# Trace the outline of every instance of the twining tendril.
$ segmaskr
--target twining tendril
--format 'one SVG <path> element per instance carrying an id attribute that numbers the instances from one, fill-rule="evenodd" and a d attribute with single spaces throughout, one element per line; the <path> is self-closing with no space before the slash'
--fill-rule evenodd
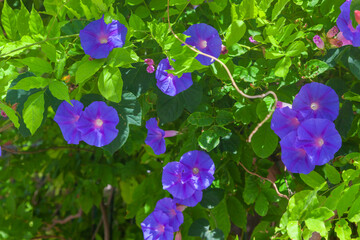
<path id="1" fill-rule="evenodd" d="M 251 99 L 264 98 L 269 95 L 273 96 L 275 101 L 273 106 L 271 110 L 268 114 L 255 128 L 250 134 L 247 140 L 250 143 L 253 136 L 264 123 L 268 120 L 269 120 L 276 107 L 276 104 L 278 100 L 277 96 L 273 91 L 269 91 L 265 93 L 257 95 L 249 95 L 245 94 L 242 90 L 239 89 L 230 71 L 226 65 L 226 64 L 217 58 L 210 55 L 202 52 L 193 47 L 182 40 L 176 35 L 171 26 L 170 20 L 169 9 L 169 0 L 167 2 L 167 14 L 169 29 L 176 39 L 177 39 L 193 51 L 204 56 L 208 57 L 222 65 L 226 71 L 231 81 L 233 86 L 239 94 L 246 98 Z"/>
<path id="2" fill-rule="evenodd" d="M 245 94 L 242 90 L 239 89 L 230 71 L 226 65 L 226 64 L 217 58 L 210 55 L 202 52 L 193 47 L 182 40 L 176 35 L 171 26 L 169 10 L 169 0 L 167 0 L 167 16 L 169 29 L 175 38 L 185 45 L 193 51 L 197 53 L 210 58 L 222 65 L 226 71 L 231 81 L 233 86 L 239 94 L 248 99 L 264 98 L 269 95 L 272 95 L 274 98 L 274 104 L 271 110 L 268 114 L 255 128 L 251 133 L 246 141 L 250 142 L 253 136 L 264 123 L 270 118 L 272 114 L 275 110 L 278 99 L 276 94 L 272 91 L 269 91 L 265 93 L 257 95 L 249 95 Z M 240 162 L 239 163 L 245 171 L 252 175 L 256 176 L 263 180 L 269 181 L 273 186 L 278 196 L 286 199 L 289 200 L 289 197 L 279 192 L 279 191 L 276 185 L 273 181 L 268 178 L 263 177 L 257 174 L 250 171 Z"/>

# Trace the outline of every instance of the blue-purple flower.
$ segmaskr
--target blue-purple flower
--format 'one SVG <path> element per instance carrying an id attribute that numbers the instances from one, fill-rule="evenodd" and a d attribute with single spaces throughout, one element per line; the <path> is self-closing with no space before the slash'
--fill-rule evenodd
<path id="1" fill-rule="evenodd" d="M 297 146 L 305 150 L 311 159 L 314 165 L 321 165 L 325 164 L 334 158 L 334 154 L 339 150 L 342 144 L 342 140 L 340 135 L 335 128 L 335 124 L 327 119 L 316 119 L 312 118 L 304 121 L 299 125 L 297 132 L 298 143 Z"/>
<path id="2" fill-rule="evenodd" d="M 195 189 L 190 181 L 184 179 L 183 176 L 184 169 L 184 165 L 178 162 L 170 162 L 163 168 L 163 172 L 162 179 L 163 189 L 166 190 L 174 196 L 174 198 L 183 199 L 185 199 L 190 197 L 195 193 Z"/>
<path id="3" fill-rule="evenodd" d="M 195 151 L 190 151 L 186 153 L 181 157 L 180 162 L 184 167 L 182 177 L 183 181 L 188 181 L 195 190 L 201 190 L 205 189 L 210 186 L 214 178 L 215 167 L 214 163 L 210 157 L 206 152 L 202 151 L 194 150 Z"/>
<path id="4" fill-rule="evenodd" d="M 191 37 L 186 38 L 186 43 L 195 47 L 202 52 L 210 55 L 217 58 L 220 56 L 221 51 L 222 41 L 219 35 L 217 30 L 211 26 L 203 23 L 198 23 L 200 24 L 195 24 L 190 26 L 183 34 Z M 210 65 L 215 61 L 210 58 L 199 54 L 196 58 L 201 64 L 206 65 Z"/>
<path id="5" fill-rule="evenodd" d="M 171 66 L 168 59 L 166 58 L 161 60 L 156 70 L 155 76 L 157 80 L 156 84 L 161 91 L 166 94 L 170 96 L 174 96 L 183 91 L 187 89 L 193 84 L 192 80 L 191 73 L 185 73 L 180 77 L 178 77 L 172 74 L 167 72 L 167 70 L 174 70 Z"/>
<path id="6" fill-rule="evenodd" d="M 161 211 L 154 211 L 141 223 L 141 227 L 143 232 L 144 239 L 147 240 L 173 240 L 174 236 L 174 232 L 173 228 L 169 225 L 169 216 L 163 212 Z"/>
<path id="7" fill-rule="evenodd" d="M 122 24 L 115 20 L 108 24 L 106 24 L 103 16 L 101 19 L 94 21 L 90 23 L 82 30 L 80 30 L 80 39 L 81 45 L 85 53 L 96 59 L 105 58 L 107 57 L 113 48 L 119 48 L 123 46 L 125 42 L 127 32 L 127 28 Z"/>
<path id="8" fill-rule="evenodd" d="M 285 108 L 276 108 L 273 115 L 271 122 L 271 129 L 281 138 L 285 137 L 286 135 L 292 131 L 296 130 L 302 118 L 300 114 L 296 111 L 288 107 L 283 107 Z"/>
<path id="9" fill-rule="evenodd" d="M 176 201 L 170 198 L 164 198 L 158 201 L 154 210 L 155 211 L 161 211 L 169 216 L 169 224 L 173 229 L 175 231 L 179 231 L 179 228 L 181 224 L 182 224 L 184 220 L 183 213 L 177 209 Z"/>
<path id="10" fill-rule="evenodd" d="M 340 8 L 341 12 L 337 20 L 337 25 L 340 31 L 347 40 L 352 41 L 352 45 L 356 47 L 360 47 L 360 24 L 355 28 L 353 27 L 351 18 L 350 17 L 350 12 L 351 0 L 347 0 L 342 4 Z M 359 18 L 359 23 L 360 21 L 360 16 L 355 16 L 357 21 Z M 356 15 L 357 11 L 355 14 Z"/>
<path id="11" fill-rule="evenodd" d="M 85 109 L 78 122 L 78 128 L 82 135 L 82 140 L 86 142 L 87 144 L 96 146 L 101 147 L 110 143 L 115 139 L 118 134 L 118 130 L 116 127 L 119 122 L 119 117 L 117 112 L 112 106 L 108 106 L 105 102 L 97 101 L 92 103 L 87 107 Z"/>
<path id="12" fill-rule="evenodd" d="M 194 207 L 202 200 L 203 194 L 201 190 L 198 190 L 194 192 L 195 193 L 188 198 L 184 199 L 173 198 L 176 203 L 190 207 Z"/>
<path id="13" fill-rule="evenodd" d="M 156 155 L 159 155 L 165 153 L 166 149 L 165 140 L 166 137 L 171 137 L 177 135 L 178 133 L 177 131 L 171 130 L 165 131 L 159 128 L 157 122 L 155 118 L 150 118 L 146 123 L 146 127 L 148 130 L 147 138 L 145 139 L 145 143 L 151 147 Z"/>
<path id="14" fill-rule="evenodd" d="M 71 100 L 72 106 L 67 102 L 63 101 L 58 108 L 55 115 L 54 120 L 58 124 L 60 128 L 64 138 L 68 143 L 69 144 L 80 144 L 78 143 L 82 140 L 81 136 L 81 133 L 78 128 L 78 122 L 83 112 L 83 107 L 84 107 L 82 103 L 76 100 Z"/>
<path id="15" fill-rule="evenodd" d="M 300 173 L 307 174 L 311 172 L 315 167 L 315 165 L 312 158 L 308 155 L 304 149 L 298 146 L 297 131 L 292 131 L 283 138 L 282 138 L 280 142 L 281 150 L 281 161 L 286 165 L 287 170 L 293 173 Z"/>
<path id="16" fill-rule="evenodd" d="M 297 111 L 305 118 L 325 118 L 333 121 L 337 118 L 339 111 L 339 99 L 336 93 L 332 88 L 320 83 L 314 82 L 303 86 L 295 98 L 293 102 L 292 109 Z"/>

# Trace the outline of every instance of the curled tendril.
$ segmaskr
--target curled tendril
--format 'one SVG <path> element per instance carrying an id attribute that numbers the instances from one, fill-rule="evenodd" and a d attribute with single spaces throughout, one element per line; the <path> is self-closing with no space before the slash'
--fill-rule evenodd
<path id="1" fill-rule="evenodd" d="M 251 99 L 264 98 L 269 95 L 273 96 L 275 101 L 271 111 L 268 114 L 255 128 L 248 137 L 247 142 L 251 142 L 251 140 L 253 136 L 264 123 L 270 118 L 276 107 L 277 102 L 278 100 L 277 96 L 273 91 L 269 91 L 265 93 L 257 95 L 249 95 L 245 94 L 242 90 L 239 89 L 230 71 L 226 65 L 226 64 L 217 58 L 210 55 L 202 52 L 193 47 L 182 40 L 176 35 L 171 26 L 170 20 L 169 9 L 169 0 L 167 2 L 167 14 L 169 29 L 176 39 L 177 39 L 193 51 L 197 53 L 210 58 L 222 65 L 226 71 L 231 81 L 233 86 L 239 94 L 246 98 Z"/>

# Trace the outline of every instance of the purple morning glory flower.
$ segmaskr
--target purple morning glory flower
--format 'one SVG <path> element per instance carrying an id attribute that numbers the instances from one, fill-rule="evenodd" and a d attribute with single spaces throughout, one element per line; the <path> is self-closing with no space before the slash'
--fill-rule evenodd
<path id="1" fill-rule="evenodd" d="M 176 203 L 190 207 L 195 207 L 202 199 L 203 194 L 202 191 L 198 190 L 199 191 L 195 191 L 193 195 L 192 195 L 188 198 L 184 199 L 180 199 L 174 198 L 174 200 Z"/>
<path id="2" fill-rule="evenodd" d="M 174 96 L 183 91 L 189 88 L 193 84 L 192 80 L 191 73 L 184 73 L 180 78 L 171 74 L 166 71 L 169 70 L 174 70 L 171 66 L 168 59 L 166 58 L 161 60 L 156 70 L 155 76 L 157 80 L 157 84 L 156 84 L 161 91 L 166 94 L 170 96 Z"/>
<path id="3" fill-rule="evenodd" d="M 169 225 L 169 216 L 163 212 L 161 211 L 153 211 L 141 224 L 141 226 L 145 240 L 173 240 L 174 236 L 174 232 L 173 228 Z"/>
<path id="4" fill-rule="evenodd" d="M 351 0 L 347 0 L 342 4 L 340 8 L 341 12 L 337 20 L 337 25 L 340 31 L 347 40 L 352 41 L 353 46 L 358 47 L 360 47 L 360 23 L 356 28 L 356 29 L 353 27 L 352 22 L 350 16 L 350 12 Z"/>
<path id="5" fill-rule="evenodd" d="M 160 200 L 157 203 L 154 211 L 161 211 L 168 215 L 169 219 L 169 224 L 173 229 L 175 231 L 179 231 L 179 228 L 180 226 L 184 221 L 183 213 L 177 209 L 176 203 L 173 199 L 169 198 L 164 198 Z"/>
<path id="6" fill-rule="evenodd" d="M 157 122 L 155 118 L 150 118 L 146 123 L 146 127 L 148 130 L 147 138 L 145 139 L 145 143 L 151 147 L 156 155 L 164 154 L 166 150 L 165 139 L 163 138 L 176 136 L 179 132 L 172 130 L 165 131 L 159 128 Z"/>
<path id="7" fill-rule="evenodd" d="M 85 53 L 96 59 L 105 58 L 107 57 L 113 48 L 119 48 L 123 46 L 125 42 L 127 32 L 127 28 L 122 24 L 115 20 L 114 20 L 109 24 L 105 24 L 104 15 L 101 19 L 94 21 L 90 23 L 82 30 L 80 30 L 80 39 L 81 45 Z"/>
<path id="8" fill-rule="evenodd" d="M 286 135 L 292 131 L 296 130 L 302 118 L 300 114 L 296 111 L 288 107 L 283 107 L 285 108 L 276 108 L 272 117 L 271 124 L 271 129 L 281 138 L 285 137 Z"/>
<path id="9" fill-rule="evenodd" d="M 186 43 L 193 46 L 202 52 L 208 54 L 217 58 L 220 56 L 221 51 L 222 41 L 219 35 L 217 30 L 211 26 L 203 23 L 195 24 L 190 26 L 183 34 L 191 36 L 185 40 Z M 210 65 L 215 61 L 210 58 L 199 54 L 196 58 L 202 65 Z"/>
<path id="10" fill-rule="evenodd" d="M 83 113 L 78 122 L 78 127 L 82 135 L 82 140 L 86 142 L 87 144 L 96 146 L 101 147 L 110 143 L 115 139 L 118 134 L 118 130 L 116 127 L 119 122 L 119 118 L 117 112 L 113 107 L 109 106 L 104 102 L 99 101 L 95 101 L 85 108 Z"/>
<path id="11" fill-rule="evenodd" d="M 298 146 L 297 133 L 296 131 L 293 131 L 288 134 L 280 141 L 281 151 L 281 160 L 285 165 L 288 171 L 295 173 L 300 173 L 307 174 L 311 172 L 315 168 L 315 164 L 313 162 L 312 158 L 308 156 L 308 155 L 304 149 Z"/>
<path id="12" fill-rule="evenodd" d="M 84 107 L 82 103 L 76 100 L 71 100 L 71 102 L 73 106 L 71 106 L 68 102 L 64 101 L 60 104 L 57 110 L 55 115 L 54 120 L 58 124 L 60 128 L 64 138 L 68 143 L 69 144 L 80 144 L 78 143 L 82 140 L 81 135 L 81 133 L 78 128 L 78 122 L 83 112 L 83 107 Z"/>
<path id="13" fill-rule="evenodd" d="M 190 197 L 194 194 L 195 190 L 192 185 L 190 181 L 184 181 L 183 175 L 184 169 L 184 165 L 178 162 L 170 162 L 163 168 L 163 172 L 162 179 L 163 189 L 166 190 L 174 196 L 174 198 L 183 199 L 189 198 Z"/>
<path id="14" fill-rule="evenodd" d="M 332 121 L 336 119 L 338 115 L 339 111 L 339 99 L 336 93 L 332 88 L 320 83 L 314 82 L 309 84 L 304 85 L 296 96 L 293 102 L 292 109 L 297 111 L 305 118 L 324 118 L 328 119 Z"/>
<path id="15" fill-rule="evenodd" d="M 334 154 L 339 150 L 342 144 L 342 139 L 335 127 L 335 124 L 327 119 L 317 119 L 314 118 L 303 121 L 299 126 L 297 132 L 297 137 L 299 141 L 298 145 L 305 150 L 308 155 L 312 158 L 312 162 L 316 165 L 321 165 L 325 164 L 334 158 Z"/>
<path id="16" fill-rule="evenodd" d="M 213 177 L 215 170 L 215 166 L 211 158 L 206 152 L 202 151 L 194 150 L 195 151 L 190 151 L 186 153 L 181 157 L 180 162 L 184 167 L 184 171 L 182 177 L 184 181 L 189 181 L 192 186 L 195 190 L 201 190 L 205 189 L 210 186 L 215 177 Z M 179 197 L 174 196 L 177 198 Z"/>

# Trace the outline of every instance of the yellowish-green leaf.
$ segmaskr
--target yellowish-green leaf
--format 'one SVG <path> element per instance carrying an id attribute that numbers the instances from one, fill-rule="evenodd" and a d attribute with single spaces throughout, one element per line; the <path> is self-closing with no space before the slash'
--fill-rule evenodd
<path id="1" fill-rule="evenodd" d="M 29 96 L 25 103 L 24 104 L 24 108 L 22 112 L 23 117 L 24 121 L 25 124 L 33 135 L 40 126 L 43 119 L 44 107 L 44 91 L 40 91 Z"/>

